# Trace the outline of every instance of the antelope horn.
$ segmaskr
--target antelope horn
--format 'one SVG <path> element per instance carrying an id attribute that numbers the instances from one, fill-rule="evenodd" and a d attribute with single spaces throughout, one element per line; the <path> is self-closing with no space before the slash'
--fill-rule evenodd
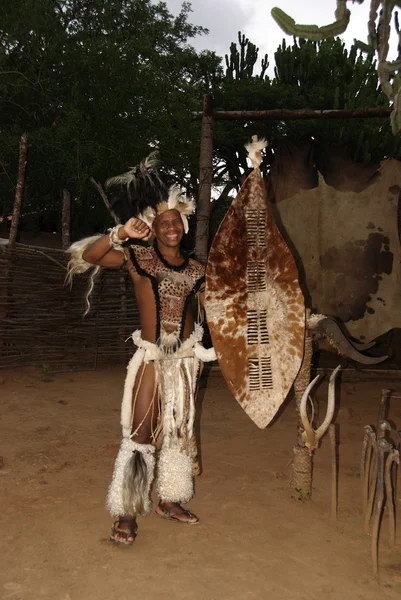
<path id="1" fill-rule="evenodd" d="M 335 381 L 338 373 L 340 369 L 341 365 L 340 365 L 332 372 L 329 382 L 328 399 L 328 403 L 326 416 L 323 422 L 315 432 L 316 438 L 316 442 L 324 435 L 328 428 L 333 418 L 335 406 Z"/>
<path id="2" fill-rule="evenodd" d="M 301 421 L 305 431 L 302 435 L 302 438 L 304 442 L 306 447 L 311 451 L 315 446 L 315 433 L 308 419 L 307 415 L 306 408 L 308 397 L 312 389 L 320 377 L 318 374 L 309 384 L 305 390 L 301 399 L 300 406 L 299 408 Z"/>
<path id="3" fill-rule="evenodd" d="M 380 363 L 387 359 L 387 356 L 377 357 L 370 357 L 362 354 L 356 349 L 344 334 L 336 320 L 331 317 L 329 317 L 322 315 L 311 315 L 307 322 L 308 328 L 312 331 L 325 337 L 332 346 L 337 350 L 339 354 L 351 359 L 362 364 L 367 364 L 371 365 Z"/>

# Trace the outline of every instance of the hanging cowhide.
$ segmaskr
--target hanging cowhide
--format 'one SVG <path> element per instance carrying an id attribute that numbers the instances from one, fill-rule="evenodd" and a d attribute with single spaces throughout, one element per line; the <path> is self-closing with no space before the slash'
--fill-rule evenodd
<path id="1" fill-rule="evenodd" d="M 269 424 L 285 399 L 301 366 L 304 348 L 305 318 L 304 299 L 299 286 L 297 269 L 292 254 L 276 226 L 267 200 L 265 185 L 257 165 L 245 181 L 222 222 L 211 247 L 206 274 L 206 315 L 213 343 L 222 372 L 231 391 L 241 406 L 258 427 L 263 428 Z"/>

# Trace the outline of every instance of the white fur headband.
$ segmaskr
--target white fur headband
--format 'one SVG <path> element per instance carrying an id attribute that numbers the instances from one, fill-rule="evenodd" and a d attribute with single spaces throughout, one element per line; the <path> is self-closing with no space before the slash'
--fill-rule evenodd
<path id="1" fill-rule="evenodd" d="M 188 233 L 188 229 L 189 229 L 187 216 L 193 213 L 195 209 L 195 201 L 186 197 L 177 185 L 172 185 L 169 190 L 169 195 L 167 201 L 164 201 L 157 204 L 156 208 L 148 207 L 142 213 L 138 215 L 138 218 L 145 222 L 151 230 L 155 218 L 168 210 L 177 210 L 180 214 L 184 227 L 185 233 Z"/>

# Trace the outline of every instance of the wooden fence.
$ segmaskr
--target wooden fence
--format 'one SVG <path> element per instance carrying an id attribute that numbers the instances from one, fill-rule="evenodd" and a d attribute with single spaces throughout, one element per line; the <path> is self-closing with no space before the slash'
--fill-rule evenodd
<path id="1" fill-rule="evenodd" d="M 134 350 L 133 341 L 127 339 L 133 331 L 139 327 L 139 316 L 135 302 L 132 284 L 126 271 L 103 269 L 97 279 L 91 298 L 91 312 L 83 319 L 84 298 L 88 283 L 88 274 L 76 276 L 71 290 L 63 284 L 66 273 L 67 255 L 61 250 L 17 244 L 13 246 L 0 246 L 0 368 L 10 368 L 26 365 L 33 365 L 54 370 L 72 370 L 95 369 L 98 363 L 127 362 Z"/>

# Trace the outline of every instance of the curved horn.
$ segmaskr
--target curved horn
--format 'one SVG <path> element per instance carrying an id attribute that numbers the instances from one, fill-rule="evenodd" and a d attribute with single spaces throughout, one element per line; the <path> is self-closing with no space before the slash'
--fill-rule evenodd
<path id="1" fill-rule="evenodd" d="M 351 343 L 358 351 L 365 351 L 370 349 L 375 346 L 375 342 L 364 343 L 353 341 L 349 343 Z"/>
<path id="2" fill-rule="evenodd" d="M 338 373 L 342 365 L 338 365 L 338 366 L 333 372 L 331 376 L 329 381 L 328 398 L 328 403 L 326 416 L 323 422 L 316 431 L 316 441 L 318 441 L 324 434 L 327 430 L 333 418 L 335 406 L 335 381 Z"/>
<path id="3" fill-rule="evenodd" d="M 308 326 L 311 330 L 324 336 L 329 342 L 338 352 L 339 354 L 362 364 L 366 364 L 371 365 L 380 363 L 387 359 L 387 356 L 377 357 L 371 357 L 361 354 L 352 344 L 344 334 L 336 320 L 331 317 L 320 315 L 312 315 L 310 319 L 308 319 Z"/>
<path id="4" fill-rule="evenodd" d="M 305 431 L 302 438 L 306 446 L 310 449 L 314 448 L 315 437 L 315 433 L 308 419 L 306 411 L 306 406 L 308 397 L 312 389 L 320 377 L 318 374 L 309 384 L 305 390 L 301 399 L 299 410 L 300 414 L 301 421 Z"/>

